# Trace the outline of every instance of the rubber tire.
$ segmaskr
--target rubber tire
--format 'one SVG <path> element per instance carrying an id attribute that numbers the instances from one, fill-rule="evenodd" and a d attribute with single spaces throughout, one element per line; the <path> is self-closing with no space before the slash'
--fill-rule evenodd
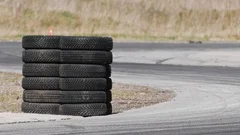
<path id="1" fill-rule="evenodd" d="M 86 117 L 91 116 L 96 116 L 105 115 L 109 113 L 108 105 L 105 103 L 95 103 L 91 104 L 64 104 L 60 106 L 59 113 L 62 115 L 69 115 L 82 116 Z"/>
<path id="2" fill-rule="evenodd" d="M 70 50 L 94 50 L 109 51 L 113 49 L 113 42 L 112 38 L 108 37 L 96 37 L 78 36 L 64 36 L 66 37 L 62 37 L 60 41 L 60 47 L 61 49 Z"/>
<path id="3" fill-rule="evenodd" d="M 59 64 L 23 64 L 23 76 L 28 77 L 59 77 Z"/>
<path id="4" fill-rule="evenodd" d="M 106 91 L 106 103 L 110 103 L 112 100 L 112 92 L 110 91 Z"/>
<path id="5" fill-rule="evenodd" d="M 106 91 L 110 90 L 109 85 L 107 79 L 103 78 L 60 78 L 60 89 L 64 91 L 76 91 L 74 90 L 81 91 Z"/>
<path id="6" fill-rule="evenodd" d="M 84 51 L 62 50 L 60 55 L 60 59 L 61 63 L 68 64 L 100 64 L 104 65 L 111 64 L 112 62 L 112 54 L 111 52 L 101 51 Z"/>
<path id="7" fill-rule="evenodd" d="M 106 103 L 108 98 L 107 97 L 107 93 L 103 91 L 61 91 L 61 103 L 67 103 L 71 104 L 74 103 L 72 104 L 81 103 Z"/>
<path id="8" fill-rule="evenodd" d="M 61 64 L 59 70 L 60 77 L 69 78 L 102 78 L 107 78 L 111 76 L 111 68 L 108 64 L 107 66 L 101 65 L 96 65 L 78 64 Z"/>
<path id="9" fill-rule="evenodd" d="M 39 36 L 35 35 L 37 36 L 24 36 L 22 39 L 22 47 L 26 49 L 59 49 L 60 40 L 61 36 L 47 36 L 41 35 L 43 36 Z"/>
<path id="10" fill-rule="evenodd" d="M 24 50 L 22 53 L 22 61 L 26 63 L 60 63 L 60 52 L 62 51 L 58 50 L 42 50 L 38 49 L 40 50 Z"/>
<path id="11" fill-rule="evenodd" d="M 59 83 L 59 79 L 61 78 L 55 77 L 24 77 L 22 80 L 22 88 L 26 90 L 60 90 Z"/>
<path id="12" fill-rule="evenodd" d="M 110 78 L 106 78 L 107 80 L 107 89 L 111 90 L 112 88 L 112 79 Z"/>
<path id="13" fill-rule="evenodd" d="M 31 103 L 23 102 L 21 107 L 22 111 L 22 112 L 27 113 L 32 113 L 47 114 L 59 114 L 59 112 L 60 104 L 52 104 L 48 103 L 50 104 L 44 103 Z"/>
<path id="14" fill-rule="evenodd" d="M 46 90 L 24 90 L 23 93 L 23 101 L 27 102 L 36 103 L 60 103 L 61 91 L 59 90 L 50 91 Z"/>
<path id="15" fill-rule="evenodd" d="M 111 103 L 107 103 L 107 112 L 108 116 L 110 113 L 111 115 L 113 111 L 112 110 L 112 104 Z"/>

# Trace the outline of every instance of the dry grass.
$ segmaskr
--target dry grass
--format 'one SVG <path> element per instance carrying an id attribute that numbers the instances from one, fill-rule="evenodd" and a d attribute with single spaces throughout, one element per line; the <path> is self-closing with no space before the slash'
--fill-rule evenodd
<path id="1" fill-rule="evenodd" d="M 8 73 L 0 72 L 0 112 L 17 112 L 21 111 L 22 93 L 21 82 L 22 76 L 19 74 L 12 73 Z"/>
<path id="2" fill-rule="evenodd" d="M 113 100 L 112 98 L 113 111 L 114 113 L 121 112 L 125 110 L 128 110 L 132 108 L 138 108 L 158 103 L 167 101 L 173 98 L 174 97 L 174 93 L 170 91 L 161 91 L 157 90 L 147 87 L 136 86 L 132 85 L 118 84 L 114 84 L 113 87 L 112 92 Z M 22 96 L 23 91 L 21 87 L 21 81 L 22 77 L 20 74 L 10 73 L 0 72 L 0 112 L 20 112 L 21 110 Z"/>
<path id="3" fill-rule="evenodd" d="M 112 102 L 113 108 L 113 112 L 120 112 L 134 108 L 138 108 L 155 104 L 168 101 L 172 99 L 175 95 L 172 91 L 164 90 L 158 90 L 148 87 L 139 86 L 122 84 L 115 84 L 114 83 L 112 92 L 113 96 L 113 100 Z"/>
<path id="4" fill-rule="evenodd" d="M 240 40 L 240 0 L 33 0 L 0 0 L 0 39 L 7 39 L 12 38 L 19 39 L 26 34 L 47 34 L 49 28 L 53 26 L 55 34 L 64 35 L 105 35 L 112 36 L 116 38 L 131 39 L 154 40 L 179 40 L 198 39 L 202 40 L 221 39 Z"/>

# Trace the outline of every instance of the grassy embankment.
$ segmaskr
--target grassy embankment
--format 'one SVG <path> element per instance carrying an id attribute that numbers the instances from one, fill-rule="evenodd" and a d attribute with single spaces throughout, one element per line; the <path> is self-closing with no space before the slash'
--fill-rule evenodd
<path id="1" fill-rule="evenodd" d="M 144 87 L 132 85 L 118 84 L 113 83 L 113 87 L 112 91 L 113 101 L 112 99 L 113 111 L 115 113 L 120 112 L 134 108 L 139 108 L 141 107 L 159 103 L 168 101 L 172 99 L 175 95 L 172 91 L 164 90 L 156 90 L 152 88 L 148 87 Z M 22 77 L 20 74 L 0 72 L 0 112 L 20 112 L 21 110 L 22 96 L 23 90 L 21 87 L 21 81 Z"/>
<path id="2" fill-rule="evenodd" d="M 7 40 L 11 39 L 20 40 L 23 35 L 30 34 L 47 34 L 50 27 L 54 27 L 54 33 L 61 35 L 100 35 L 111 36 L 117 39 L 140 40 L 223 40 L 240 40 L 240 0 L 33 0 L 0 0 L 0 40 Z"/>

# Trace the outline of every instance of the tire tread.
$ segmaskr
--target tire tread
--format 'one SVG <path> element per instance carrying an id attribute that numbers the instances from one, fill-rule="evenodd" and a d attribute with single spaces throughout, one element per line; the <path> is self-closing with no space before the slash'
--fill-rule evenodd
<path id="1" fill-rule="evenodd" d="M 22 112 L 27 113 L 31 113 L 46 114 L 59 114 L 59 112 L 60 104 L 56 104 L 44 103 L 33 103 L 23 102 L 21 108 L 22 108 Z"/>
<path id="2" fill-rule="evenodd" d="M 108 51 L 112 50 L 113 46 L 113 42 L 112 38 L 108 37 L 97 37 L 79 36 L 64 36 L 66 37 L 62 37 L 60 41 L 60 47 L 61 49 L 70 50 L 77 50 L 75 49 L 82 50 L 93 50 Z"/>

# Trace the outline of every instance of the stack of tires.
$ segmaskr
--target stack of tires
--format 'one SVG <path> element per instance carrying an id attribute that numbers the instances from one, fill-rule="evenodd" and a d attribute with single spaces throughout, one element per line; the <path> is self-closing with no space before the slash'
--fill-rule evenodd
<path id="1" fill-rule="evenodd" d="M 23 62 L 26 62 L 23 66 L 23 73 L 24 77 L 22 82 L 22 86 L 24 89 L 22 109 L 23 112 L 31 113 L 54 114 L 69 115 L 92 116 L 111 114 L 112 110 L 111 102 L 112 98 L 111 92 L 112 82 L 110 78 L 111 74 L 111 67 L 108 65 L 112 63 L 112 55 L 111 51 L 113 47 L 113 43 L 112 38 L 104 37 L 86 37 L 56 36 L 25 36 L 22 42 L 24 50 L 23 53 Z"/>
<path id="2" fill-rule="evenodd" d="M 24 90 L 23 95 L 22 112 L 32 113 L 55 114 L 59 114 L 60 101 L 60 95 L 61 91 L 59 86 L 59 82 L 60 78 L 59 77 L 60 55 L 60 51 L 59 46 L 60 36 L 25 36 L 22 40 L 22 45 L 24 49 L 22 55 L 22 59 L 24 63 L 23 66 L 23 76 L 25 76 L 22 81 L 22 86 Z"/>
<path id="3" fill-rule="evenodd" d="M 72 37 L 62 37 L 60 43 L 60 47 L 61 51 L 60 58 L 61 63 L 59 71 L 60 75 L 60 88 L 62 92 L 60 111 L 61 114 L 66 115 L 77 115 L 84 116 L 101 115 L 108 114 L 112 112 L 111 102 L 112 98 L 111 91 L 112 86 L 112 82 L 110 78 L 111 74 L 111 67 L 108 65 L 112 63 L 112 54 L 110 51 L 113 47 L 113 42 L 111 38 L 105 37 Z"/>

